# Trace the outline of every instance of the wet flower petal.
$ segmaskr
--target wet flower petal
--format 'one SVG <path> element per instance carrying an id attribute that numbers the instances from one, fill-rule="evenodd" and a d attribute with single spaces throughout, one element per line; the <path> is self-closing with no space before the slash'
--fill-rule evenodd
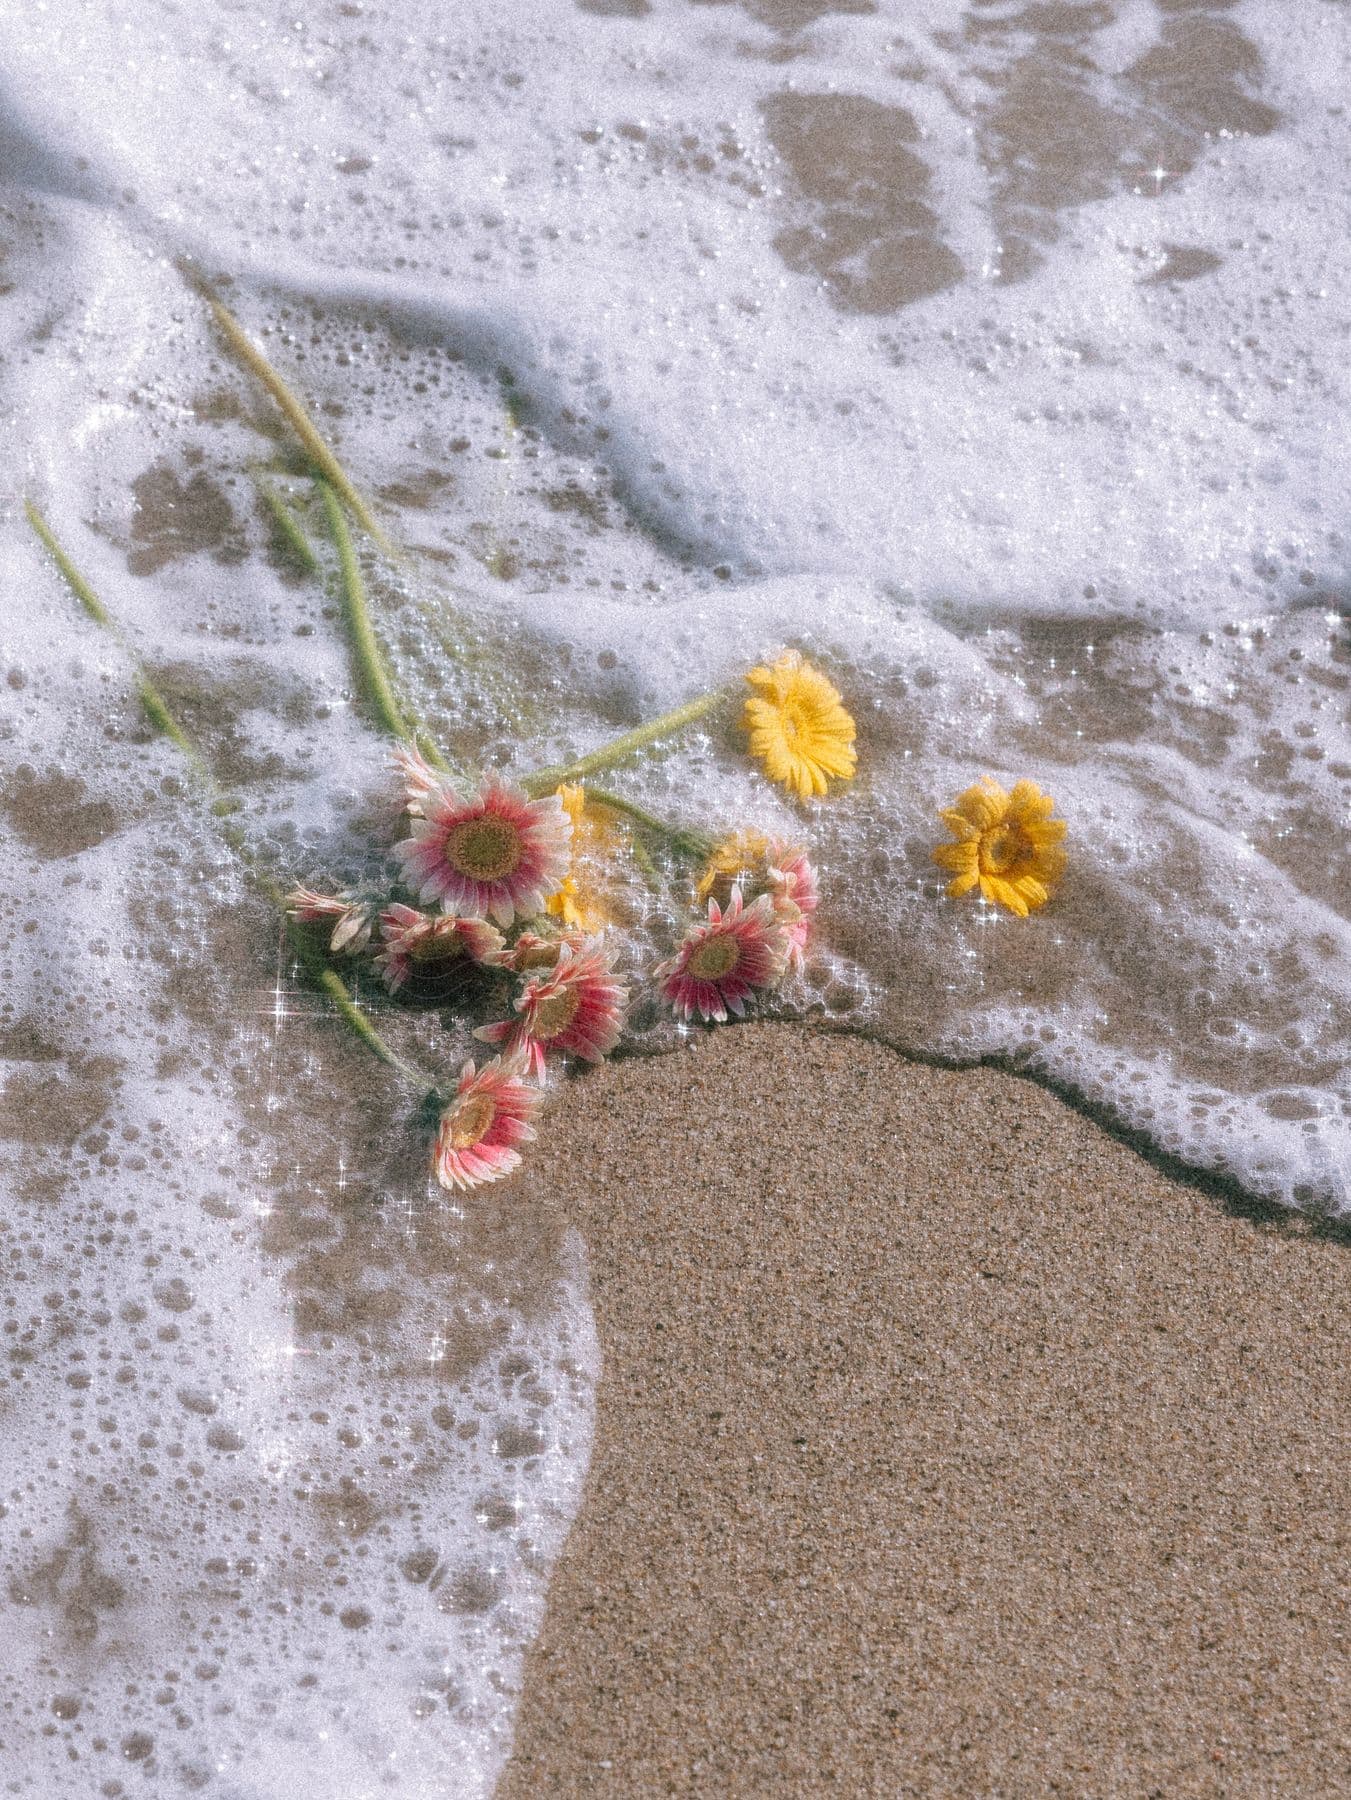
<path id="1" fill-rule="evenodd" d="M 766 893 L 744 908 L 740 890 L 734 888 L 725 912 L 713 898 L 708 901 L 708 921 L 693 928 L 675 955 L 656 970 L 663 996 L 681 1018 L 725 1021 L 729 1013 L 744 1014 L 746 1000 L 755 992 L 774 985 L 785 973 L 789 956 L 789 930 L 776 914 L 771 897 Z"/>
<path id="2" fill-rule="evenodd" d="M 771 666 L 754 668 L 745 678 L 753 693 L 744 708 L 744 725 L 750 736 L 750 753 L 762 763 L 771 779 L 794 791 L 802 799 L 827 793 L 830 779 L 851 779 L 856 765 L 855 724 L 833 684 L 795 651 L 788 651 Z"/>
<path id="3" fill-rule="evenodd" d="M 628 996 L 626 988 L 616 979 L 598 940 L 585 940 L 579 945 L 564 943 L 552 967 L 538 971 L 527 980 L 514 1004 L 519 1017 L 479 1028 L 475 1035 L 524 1058 L 530 1071 L 541 1077 L 547 1054 L 571 1054 L 588 1061 L 599 1061 L 613 1049 L 621 1033 Z"/>
<path id="4" fill-rule="evenodd" d="M 1055 802 L 1030 780 L 1019 780 L 1010 793 L 990 777 L 984 777 L 939 814 L 955 840 L 935 847 L 934 860 L 953 875 L 946 892 L 957 898 L 978 886 L 985 899 L 1022 918 L 1047 903 L 1063 873 L 1067 860 L 1060 844 L 1067 830 L 1066 821 L 1052 817 Z"/>
<path id="5" fill-rule="evenodd" d="M 439 1184 L 448 1189 L 465 1190 L 503 1178 L 521 1163 L 520 1145 L 536 1136 L 530 1120 L 541 1099 L 540 1090 L 523 1081 L 521 1060 L 496 1057 L 480 1070 L 469 1060 L 462 1068 L 455 1097 L 441 1114 L 431 1161 Z"/>
<path id="6" fill-rule="evenodd" d="M 518 916 L 531 919 L 544 911 L 549 895 L 556 890 L 567 871 L 572 824 L 556 794 L 533 800 L 506 784 L 489 779 L 466 798 L 444 785 L 426 795 L 423 816 L 415 820 L 412 836 L 393 847 L 408 884 L 423 901 L 434 900 L 460 916 L 487 917 L 506 927 Z"/>

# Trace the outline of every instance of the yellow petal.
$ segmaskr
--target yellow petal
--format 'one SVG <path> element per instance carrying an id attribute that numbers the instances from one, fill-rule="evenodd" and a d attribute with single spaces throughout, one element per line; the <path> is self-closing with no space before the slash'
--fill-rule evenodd
<path id="1" fill-rule="evenodd" d="M 975 838 L 964 842 L 939 844 L 933 851 L 934 860 L 941 866 L 961 873 L 978 868 L 979 845 Z"/>
<path id="2" fill-rule="evenodd" d="M 981 891 L 987 900 L 1003 906 L 1018 917 L 1027 917 L 1028 907 L 1015 885 L 997 876 L 980 875 Z"/>
<path id="3" fill-rule="evenodd" d="M 1036 910 L 1046 903 L 1050 896 L 1048 889 L 1041 881 L 1032 876 L 1028 875 L 1020 878 L 1009 886 L 1024 902 L 1027 911 Z"/>
<path id="4" fill-rule="evenodd" d="M 988 830 L 1001 820 L 1007 811 L 1008 797 L 1003 788 L 987 777 L 979 784 L 971 786 L 957 800 L 954 807 L 980 831 Z"/>

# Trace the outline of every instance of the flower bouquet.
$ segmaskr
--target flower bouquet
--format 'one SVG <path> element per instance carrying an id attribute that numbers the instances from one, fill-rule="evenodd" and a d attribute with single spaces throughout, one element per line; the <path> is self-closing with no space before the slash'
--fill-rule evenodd
<path id="1" fill-rule="evenodd" d="M 402 833 L 388 848 L 385 880 L 361 890 L 287 886 L 257 860 L 233 819 L 238 803 L 222 789 L 143 667 L 136 663 L 137 693 L 148 718 L 184 754 L 226 837 L 284 918 L 298 964 L 368 1049 L 417 1090 L 437 1182 L 461 1192 L 500 1179 L 518 1167 L 551 1082 L 571 1065 L 595 1064 L 622 1045 L 631 995 L 640 982 L 684 1024 L 740 1017 L 802 967 L 821 896 L 818 872 L 805 845 L 743 826 L 720 835 L 664 821 L 593 777 L 734 704 L 726 689 L 700 696 L 567 763 L 510 780 L 455 768 L 441 747 L 414 723 L 389 674 L 370 615 L 351 522 L 386 556 L 399 556 L 294 393 L 217 298 L 206 297 L 228 345 L 267 389 L 297 434 L 328 530 L 355 669 L 370 717 L 391 739 Z M 830 678 L 791 648 L 746 674 L 741 719 L 747 750 L 769 779 L 803 802 L 820 798 L 856 772 L 855 723 Z M 1023 917 L 1049 899 L 1062 870 L 1064 825 L 1032 782 L 1022 781 L 1009 793 L 987 779 L 942 814 L 954 840 L 935 851 L 955 896 L 978 887 L 985 899 Z M 451 1074 L 419 1067 L 390 1046 L 346 976 L 353 969 L 383 990 L 389 1010 L 437 1007 L 487 1048 Z M 648 969 L 620 969 L 615 903 L 636 879 L 655 893 L 669 929 L 671 954 Z M 70 590 L 96 624 L 120 637 L 117 625 L 31 501 L 26 513 Z M 296 560 L 314 575 L 323 568 L 295 513 L 269 484 L 260 494 Z"/>

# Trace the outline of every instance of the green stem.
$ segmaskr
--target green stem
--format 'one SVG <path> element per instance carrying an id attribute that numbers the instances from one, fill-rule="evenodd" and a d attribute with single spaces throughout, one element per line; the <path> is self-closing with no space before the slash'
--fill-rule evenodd
<path id="1" fill-rule="evenodd" d="M 87 581 L 73 564 L 37 507 L 29 498 L 24 500 L 25 513 L 30 525 L 52 557 L 71 591 L 91 618 L 102 627 L 118 635 L 116 626 Z"/>
<path id="2" fill-rule="evenodd" d="M 351 515 L 390 561 L 401 566 L 405 559 L 380 524 L 315 425 L 300 398 L 252 340 L 198 270 L 182 259 L 178 268 L 207 303 L 224 338 L 240 362 L 263 384 L 294 430 L 322 482 L 333 489 Z M 308 570 L 316 568 L 313 553 L 286 507 L 264 489 L 264 497 L 282 532 Z M 419 730 L 412 739 L 430 764 L 439 770 L 449 772 L 450 765 L 432 740 Z M 386 681 L 387 700 L 393 717 L 403 721 Z M 513 433 L 516 428 L 516 419 L 508 401 L 508 422 Z"/>
<path id="3" fill-rule="evenodd" d="M 424 730 L 412 728 L 401 709 L 370 618 L 364 580 L 338 496 L 326 480 L 318 482 L 330 533 L 337 551 L 345 611 L 353 649 L 367 696 L 384 730 L 400 741 L 415 743 L 431 767 L 446 772 L 450 766 Z"/>
<path id="4" fill-rule="evenodd" d="M 623 734 L 609 743 L 566 764 L 553 766 L 528 777 L 523 784 L 527 792 L 537 796 L 553 790 L 559 783 L 583 779 L 591 773 L 610 767 L 661 738 L 671 735 L 709 714 L 728 698 L 728 689 L 716 689 Z"/>
<path id="5" fill-rule="evenodd" d="M 287 938 L 313 983 L 328 996 L 351 1031 L 375 1057 L 414 1085 L 431 1093 L 435 1087 L 426 1074 L 398 1056 L 371 1023 L 367 1015 L 359 1008 L 341 977 L 328 965 L 323 953 L 300 923 L 287 919 Z M 284 912 L 285 896 L 267 879 L 263 884 Z"/>
<path id="6" fill-rule="evenodd" d="M 254 883 L 285 914 L 286 903 L 283 891 L 267 871 L 259 867 L 238 829 L 228 823 L 228 815 L 238 808 L 237 799 L 220 789 L 201 754 L 177 722 L 162 695 L 149 678 L 117 624 L 65 552 L 33 502 L 25 501 L 25 512 L 35 532 L 51 554 L 64 580 L 91 619 L 116 639 L 131 661 L 137 692 L 148 718 L 185 756 L 208 801 L 223 838 L 240 857 Z M 357 1005 L 340 976 L 328 966 L 322 952 L 297 922 L 287 919 L 288 938 L 311 980 L 331 999 L 346 1024 L 373 1055 L 414 1084 L 430 1092 L 436 1087 L 424 1072 L 407 1063 L 392 1050 Z"/>
<path id="7" fill-rule="evenodd" d="M 617 793 L 588 785 L 585 790 L 587 800 L 597 806 L 617 812 L 635 822 L 645 831 L 666 843 L 677 853 L 702 859 L 712 853 L 713 841 L 712 837 L 696 830 L 672 825 Z"/>
<path id="8" fill-rule="evenodd" d="M 313 422 L 301 401 L 275 368 L 249 338 L 231 312 L 200 277 L 187 268 L 185 271 L 206 300 L 221 332 L 239 360 L 261 381 L 293 428 L 317 469 L 339 494 L 352 515 L 384 553 L 393 560 L 398 560 L 397 551 Z"/>
<path id="9" fill-rule="evenodd" d="M 362 574 L 336 489 L 325 480 L 318 483 L 329 530 L 337 552 L 344 607 L 354 656 L 365 693 L 382 729 L 400 741 L 411 742 L 413 735 L 400 710 L 370 619 Z"/>
<path id="10" fill-rule="evenodd" d="M 655 865 L 640 837 L 635 834 L 630 836 L 628 848 L 650 892 L 659 895 L 662 890 L 662 882 Z"/>
<path id="11" fill-rule="evenodd" d="M 295 560 L 308 574 L 317 575 L 320 570 L 319 560 L 291 509 L 273 487 L 255 471 L 254 480 L 260 496 L 268 510 L 278 534 Z"/>
<path id="12" fill-rule="evenodd" d="M 31 500 L 24 499 L 25 514 L 33 530 L 49 553 L 70 590 L 92 620 L 116 639 L 134 663 L 136 691 L 143 709 L 153 725 L 173 742 L 192 764 L 199 777 L 205 773 L 205 766 L 196 749 L 175 720 L 165 699 L 131 649 L 119 627 L 105 609 L 87 580 L 73 563 L 39 510 Z"/>
<path id="13" fill-rule="evenodd" d="M 204 773 L 204 765 L 196 748 L 180 727 L 170 711 L 166 702 L 156 686 L 137 663 L 135 670 L 135 681 L 138 695 L 143 709 L 153 725 L 174 743 L 196 768 L 199 774 Z"/>

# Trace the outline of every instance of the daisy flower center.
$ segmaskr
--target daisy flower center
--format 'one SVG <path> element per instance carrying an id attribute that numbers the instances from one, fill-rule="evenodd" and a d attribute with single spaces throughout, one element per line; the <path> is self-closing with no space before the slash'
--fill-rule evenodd
<path id="1" fill-rule="evenodd" d="M 521 861 L 522 846 L 520 833 L 516 826 L 504 819 L 490 814 L 461 822 L 448 833 L 445 845 L 445 859 L 457 873 L 477 881 L 490 882 L 503 880 L 513 873 Z"/>
<path id="2" fill-rule="evenodd" d="M 581 997 L 577 988 L 569 986 L 561 989 L 541 999 L 535 1008 L 532 1030 L 534 1036 L 543 1039 L 553 1038 L 565 1031 L 575 1019 L 581 1003 Z"/>
<path id="3" fill-rule="evenodd" d="M 706 939 L 692 952 L 687 965 L 688 972 L 699 980 L 716 982 L 724 978 L 734 970 L 742 955 L 735 938 L 725 935 Z"/>
<path id="4" fill-rule="evenodd" d="M 455 1114 L 450 1127 L 450 1142 L 453 1150 L 460 1151 L 474 1147 L 485 1137 L 494 1122 L 496 1110 L 493 1100 L 484 1094 L 465 1101 Z"/>
<path id="5" fill-rule="evenodd" d="M 421 964 L 458 958 L 464 951 L 464 945 L 458 933 L 429 933 L 414 944 L 409 951 L 410 961 Z"/>
<path id="6" fill-rule="evenodd" d="M 980 862 L 983 873 L 994 875 L 1006 875 L 1020 862 L 1028 856 L 1032 848 L 1024 834 L 1016 825 L 1006 824 L 996 827 L 982 836 L 980 847 Z"/>
<path id="7" fill-rule="evenodd" d="M 519 971 L 528 971 L 552 968 L 559 960 L 560 949 L 558 943 L 546 941 L 518 951 L 515 966 Z"/>

